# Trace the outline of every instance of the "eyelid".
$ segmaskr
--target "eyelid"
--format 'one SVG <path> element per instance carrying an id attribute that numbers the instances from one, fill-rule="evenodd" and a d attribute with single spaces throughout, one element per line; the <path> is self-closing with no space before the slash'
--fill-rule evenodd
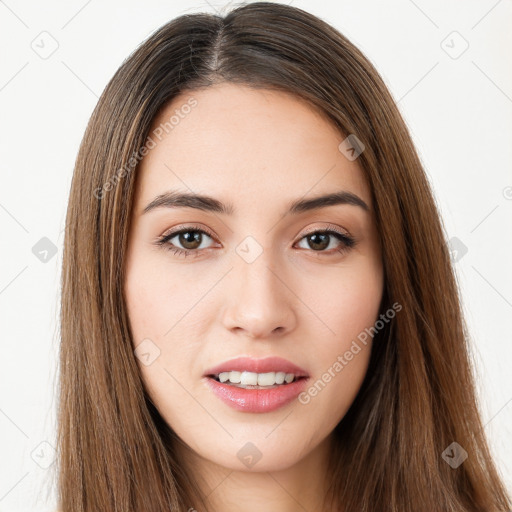
<path id="1" fill-rule="evenodd" d="M 301 234 L 301 235 L 300 239 L 305 238 L 304 237 L 317 232 L 332 231 L 336 232 L 347 237 L 354 238 L 349 232 L 341 228 L 336 225 L 328 223 L 327 226 L 323 227 L 315 227 Z"/>
<path id="2" fill-rule="evenodd" d="M 185 223 L 176 226 L 173 228 L 163 233 L 158 239 L 166 238 L 170 236 L 174 237 L 176 235 L 183 231 L 202 231 L 209 235 L 212 238 L 216 240 L 216 236 L 209 229 L 204 226 L 193 224 L 189 224 Z"/>

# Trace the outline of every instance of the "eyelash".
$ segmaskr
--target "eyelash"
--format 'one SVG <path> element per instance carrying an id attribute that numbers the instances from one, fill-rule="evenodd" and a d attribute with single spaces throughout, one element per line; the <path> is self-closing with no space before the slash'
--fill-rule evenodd
<path id="1" fill-rule="evenodd" d="M 156 245 L 172 252 L 177 255 L 186 257 L 191 254 L 196 258 L 203 250 L 210 249 L 182 249 L 167 243 L 174 237 L 183 233 L 194 232 L 205 234 L 214 239 L 214 235 L 207 230 L 191 225 L 172 232 L 159 238 L 155 242 Z M 338 239 L 342 244 L 341 248 L 335 249 L 334 251 L 342 254 L 353 248 L 356 244 L 356 240 L 352 237 L 340 231 L 336 226 L 328 225 L 327 228 L 314 230 L 306 233 L 298 240 L 300 241 L 309 236 L 316 234 L 324 234 L 331 235 Z M 324 251 L 312 251 L 320 254 L 324 253 L 328 255 L 333 255 L 332 249 L 330 252 Z"/>

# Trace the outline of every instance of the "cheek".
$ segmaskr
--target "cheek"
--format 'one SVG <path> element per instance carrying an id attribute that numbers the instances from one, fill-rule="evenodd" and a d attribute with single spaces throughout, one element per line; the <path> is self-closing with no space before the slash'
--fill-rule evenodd
<path id="1" fill-rule="evenodd" d="M 340 269 L 339 275 L 334 279 L 327 279 L 316 282 L 321 284 L 320 288 L 303 287 L 303 295 L 323 323 L 322 330 L 324 334 L 315 338 L 315 352 L 311 359 L 314 375 L 304 393 L 299 398 L 299 402 L 308 410 L 325 419 L 326 427 L 333 428 L 343 417 L 356 397 L 367 371 L 372 345 L 372 330 L 379 316 L 379 311 L 383 290 L 383 277 L 378 263 L 371 265 L 369 261 L 359 267 Z"/>
<path id="2" fill-rule="evenodd" d="M 208 317 L 197 313 L 202 311 L 199 304 L 207 289 L 212 286 L 193 279 L 190 273 L 174 269 L 170 270 L 164 259 L 140 253 L 134 254 L 132 259 L 128 260 L 125 284 L 125 295 L 133 346 L 144 383 L 147 390 L 156 403 L 163 401 L 175 404 L 176 414 L 189 410 L 193 404 L 180 385 L 189 381 L 206 328 Z M 145 360 L 143 355 L 149 353 Z"/>
<path id="3" fill-rule="evenodd" d="M 135 348 L 144 338 L 154 339 L 161 337 L 162 333 L 170 328 L 169 322 L 170 318 L 166 316 L 165 312 L 170 310 L 168 302 L 172 302 L 169 293 L 163 293 L 163 285 L 150 279 L 145 275 L 140 275 L 132 274 L 129 278 L 126 285 L 126 299 L 129 319 L 132 332 L 133 343 Z"/>
<path id="4" fill-rule="evenodd" d="M 357 274 L 346 275 L 343 284 L 336 286 L 330 285 L 326 294 L 331 299 L 325 306 L 328 314 L 328 318 L 332 318 L 333 330 L 345 339 L 347 335 L 356 336 L 366 327 L 373 324 L 377 318 L 382 297 L 382 281 L 377 276 L 373 276 L 369 273 L 365 274 Z"/>
<path id="5" fill-rule="evenodd" d="M 186 315 L 192 304 L 194 297 L 202 292 L 199 286 L 196 294 L 193 280 L 189 281 L 178 272 L 174 270 L 170 271 L 169 267 L 162 258 L 157 258 L 153 255 L 135 254 L 129 265 L 125 284 L 125 294 L 129 319 L 135 347 L 144 339 L 149 338 L 160 342 L 170 337 L 174 328 Z"/>
<path id="6" fill-rule="evenodd" d="M 192 339 L 184 326 L 188 326 L 186 313 L 188 301 L 179 300 L 183 292 L 181 284 L 164 273 L 158 272 L 158 267 L 154 265 L 145 265 L 143 260 L 138 260 L 137 268 L 133 267 L 126 277 L 125 293 L 134 350 L 144 387 L 153 402 L 164 416 L 169 425 L 175 426 L 175 418 L 190 418 L 190 413 L 197 405 L 191 395 L 184 392 L 183 386 L 189 378 L 189 370 L 194 358 L 193 350 L 198 349 L 193 344 L 182 341 Z M 145 354 L 150 354 L 146 359 Z"/>
<path id="7" fill-rule="evenodd" d="M 378 315 L 383 292 L 383 282 L 382 269 L 377 260 L 361 258 L 356 264 L 339 268 L 334 271 L 310 273 L 299 279 L 300 287 L 298 294 L 321 321 L 321 333 L 326 332 L 324 339 L 331 340 L 334 345 L 342 343 L 352 336 L 357 336 L 362 330 L 375 322 Z"/>

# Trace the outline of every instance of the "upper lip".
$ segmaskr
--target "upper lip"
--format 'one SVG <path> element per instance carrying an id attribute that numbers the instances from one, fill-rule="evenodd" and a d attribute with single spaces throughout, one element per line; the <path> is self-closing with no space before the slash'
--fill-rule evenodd
<path id="1" fill-rule="evenodd" d="M 242 372 L 245 371 L 257 373 L 280 372 L 291 373 L 298 377 L 308 377 L 307 372 L 303 369 L 285 359 L 278 357 L 270 357 L 259 359 L 248 357 L 241 357 L 229 360 L 207 370 L 203 376 L 210 376 L 219 374 L 223 372 L 236 371 Z"/>

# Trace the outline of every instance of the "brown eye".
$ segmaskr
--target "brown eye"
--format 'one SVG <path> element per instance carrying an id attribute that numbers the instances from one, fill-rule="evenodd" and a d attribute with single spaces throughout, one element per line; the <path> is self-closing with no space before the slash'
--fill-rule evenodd
<path id="1" fill-rule="evenodd" d="M 184 231 L 174 236 L 176 237 L 177 235 L 179 243 L 183 246 L 184 250 L 185 249 L 191 250 L 198 249 L 201 244 L 202 236 L 201 232 L 197 231 Z"/>
<path id="2" fill-rule="evenodd" d="M 306 240 L 307 246 L 302 248 L 313 250 L 315 252 L 331 252 L 325 250 L 328 248 L 340 252 L 342 252 L 349 249 L 355 245 L 355 240 L 351 237 L 338 231 L 328 230 L 318 230 L 304 236 L 300 241 Z"/>
<path id="3" fill-rule="evenodd" d="M 323 250 L 327 248 L 329 244 L 330 240 L 330 235 L 323 233 L 314 233 L 316 234 L 308 235 L 306 238 L 310 247 L 315 250 Z"/>
<path id="4" fill-rule="evenodd" d="M 190 227 L 188 228 L 184 228 L 170 233 L 157 240 L 157 245 L 161 246 L 179 255 L 200 254 L 202 250 L 210 248 L 210 246 L 204 246 L 204 242 L 209 238 L 214 238 L 208 233 L 201 229 Z"/>

